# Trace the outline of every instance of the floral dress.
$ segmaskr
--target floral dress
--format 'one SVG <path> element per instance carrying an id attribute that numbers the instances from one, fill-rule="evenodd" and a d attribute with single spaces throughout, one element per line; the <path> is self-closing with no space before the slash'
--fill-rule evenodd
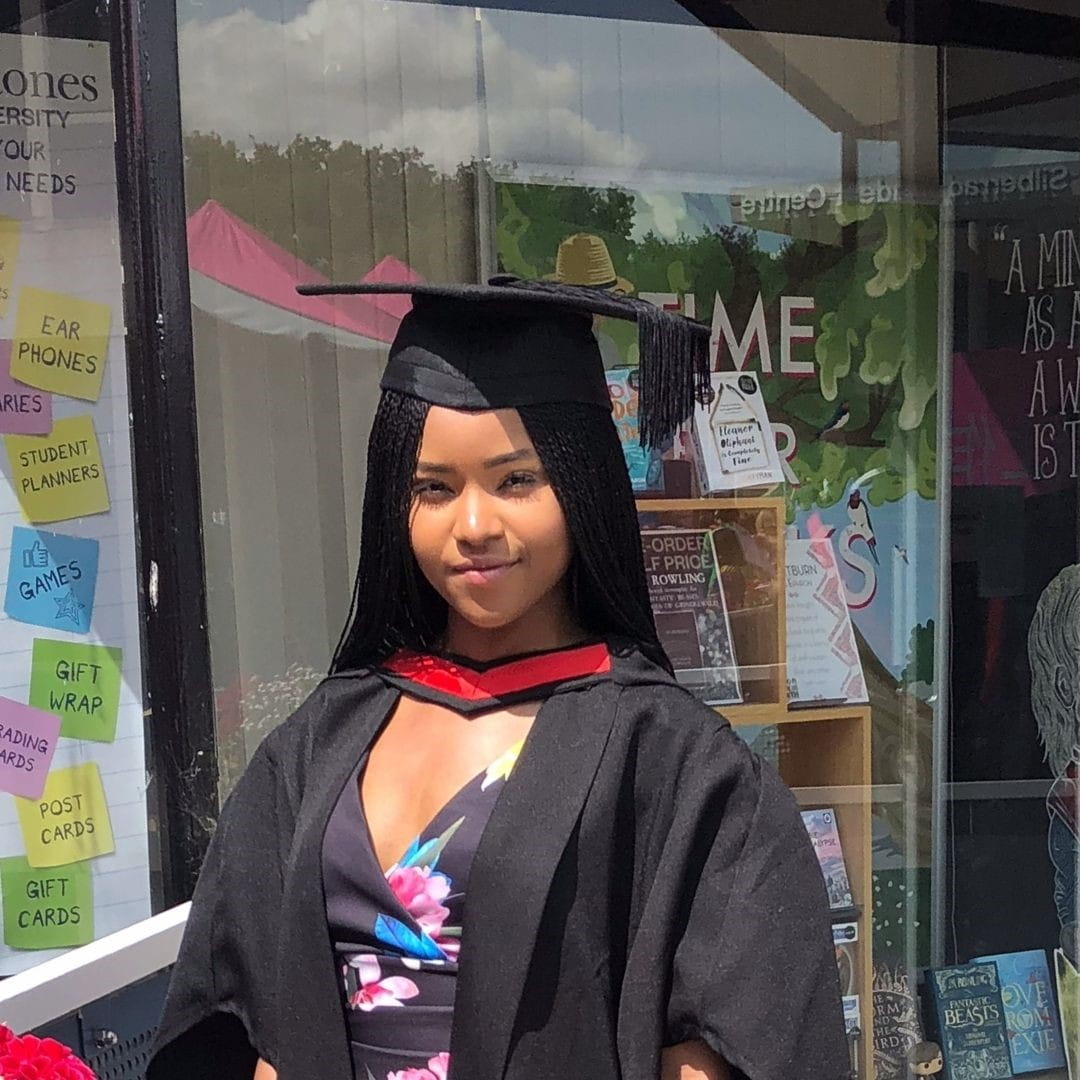
<path id="1" fill-rule="evenodd" d="M 327 827 L 322 853 L 328 922 L 343 989 L 356 1080 L 446 1080 L 465 894 L 470 865 L 491 811 L 522 747 L 519 742 L 457 792 L 384 875 L 376 857 L 359 796 L 359 781 L 366 761 L 361 761 L 338 801 Z"/>

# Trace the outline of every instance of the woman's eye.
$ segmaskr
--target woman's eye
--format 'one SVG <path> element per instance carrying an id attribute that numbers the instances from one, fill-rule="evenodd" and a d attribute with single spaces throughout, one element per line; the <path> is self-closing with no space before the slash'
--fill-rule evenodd
<path id="1" fill-rule="evenodd" d="M 449 493 L 449 488 L 445 483 L 435 480 L 417 480 L 413 486 L 413 493 L 415 498 L 422 499 L 433 499 L 442 497 Z"/>
<path id="2" fill-rule="evenodd" d="M 503 482 L 502 487 L 513 492 L 522 492 L 535 486 L 537 482 L 537 478 L 535 474 L 527 472 L 516 472 L 509 475 Z"/>

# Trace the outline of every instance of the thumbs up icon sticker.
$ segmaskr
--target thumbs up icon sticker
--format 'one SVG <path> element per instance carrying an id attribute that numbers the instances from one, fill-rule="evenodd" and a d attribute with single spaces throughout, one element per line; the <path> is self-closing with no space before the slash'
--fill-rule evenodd
<path id="1" fill-rule="evenodd" d="M 25 548 L 22 553 L 22 561 L 24 569 L 49 568 L 49 551 L 39 539 L 35 539 L 34 543 L 29 548 Z"/>

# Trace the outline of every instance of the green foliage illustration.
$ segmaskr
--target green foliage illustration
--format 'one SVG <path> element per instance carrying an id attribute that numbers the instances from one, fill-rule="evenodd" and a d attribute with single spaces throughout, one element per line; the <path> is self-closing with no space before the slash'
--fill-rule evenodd
<path id="1" fill-rule="evenodd" d="M 792 428 L 799 448 L 791 464 L 800 485 L 790 489 L 791 510 L 835 506 L 858 480 L 871 505 L 899 500 L 912 491 L 929 500 L 935 496 L 938 271 L 936 214 L 933 208 L 902 204 L 837 206 L 835 244 L 789 237 L 774 251 L 763 250 L 753 229 L 732 225 L 670 238 L 656 233 L 634 234 L 636 200 L 633 193 L 613 189 L 504 183 L 498 186 L 498 248 L 502 269 L 525 276 L 551 275 L 560 241 L 574 232 L 590 232 L 605 240 L 618 273 L 632 281 L 637 291 L 694 294 L 698 319 L 711 320 L 715 296 L 721 297 L 738 340 L 760 294 L 766 317 L 773 373 L 762 373 L 762 386 L 772 421 Z M 814 362 L 815 378 L 779 372 L 780 298 L 813 297 L 815 311 L 801 315 L 796 322 L 814 326 L 814 341 L 793 344 L 792 359 Z M 839 408 L 847 415 L 846 423 L 827 431 Z M 719 361 L 722 369 L 733 363 L 724 348 Z M 635 358 L 629 346 L 622 352 L 628 363 Z M 751 355 L 749 366 L 760 367 L 760 359 Z"/>

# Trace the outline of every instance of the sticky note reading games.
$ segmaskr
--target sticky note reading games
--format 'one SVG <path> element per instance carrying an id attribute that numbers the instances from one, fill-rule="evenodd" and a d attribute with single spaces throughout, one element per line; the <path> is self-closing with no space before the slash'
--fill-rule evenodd
<path id="1" fill-rule="evenodd" d="M 0 696 L 0 789 L 25 798 L 41 797 L 55 750 L 61 726 L 61 717 Z"/>
<path id="2" fill-rule="evenodd" d="M 110 331 L 111 311 L 109 305 L 25 286 L 19 292 L 11 360 L 11 376 L 33 387 L 95 402 L 100 394 Z"/>
<path id="3" fill-rule="evenodd" d="M 42 795 L 38 800 L 16 799 L 16 807 L 29 865 L 36 868 L 62 866 L 112 852 L 114 845 L 107 805 L 97 763 L 89 762 L 70 768 L 52 771 L 49 775 Z"/>
<path id="4" fill-rule="evenodd" d="M 0 318 L 7 317 L 17 262 L 20 242 L 21 224 L 19 220 L 11 217 L 0 217 Z"/>
<path id="5" fill-rule="evenodd" d="M 111 742 L 115 739 L 121 682 L 122 650 L 118 648 L 37 638 L 33 644 L 29 700 L 31 705 L 58 715 L 62 720 L 61 734 L 66 737 Z"/>
<path id="6" fill-rule="evenodd" d="M 4 943 L 10 947 L 29 950 L 71 947 L 89 943 L 94 937 L 93 887 L 89 865 L 76 864 L 58 869 L 33 868 L 23 856 L 0 859 L 0 890 L 2 894 Z"/>
<path id="7" fill-rule="evenodd" d="M 17 498 L 27 519 L 34 523 L 46 523 L 107 512 L 110 506 L 101 454 L 92 418 L 88 414 L 57 420 L 50 434 L 42 437 L 10 435 L 4 437 Z"/>
<path id="8" fill-rule="evenodd" d="M 4 609 L 9 617 L 24 623 L 78 633 L 87 633 L 91 626 L 99 561 L 99 542 L 94 539 L 76 537 L 14 526 L 13 531 Z"/>

